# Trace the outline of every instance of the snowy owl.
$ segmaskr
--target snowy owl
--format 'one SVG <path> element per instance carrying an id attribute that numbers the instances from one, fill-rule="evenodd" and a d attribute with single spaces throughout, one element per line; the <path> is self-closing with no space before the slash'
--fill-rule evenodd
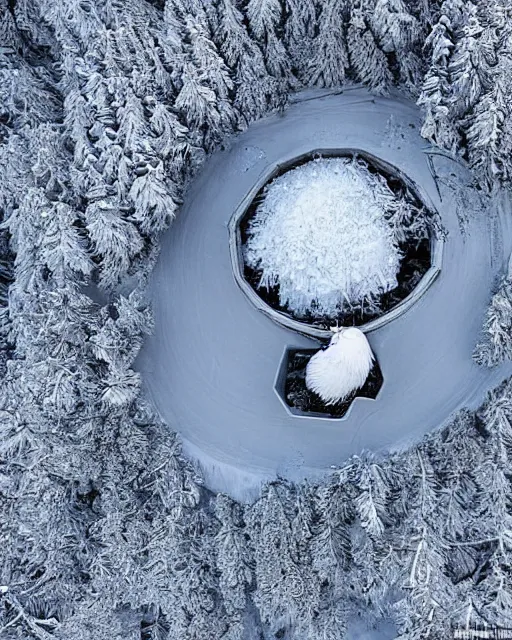
<path id="1" fill-rule="evenodd" d="M 306 385 L 308 389 L 318 394 L 327 405 L 334 404 L 346 398 L 354 391 L 363 386 L 371 370 L 374 358 L 371 348 L 366 337 L 362 331 L 354 327 L 343 329 L 333 329 L 334 334 L 327 349 L 318 351 L 310 360 L 306 369 Z"/>

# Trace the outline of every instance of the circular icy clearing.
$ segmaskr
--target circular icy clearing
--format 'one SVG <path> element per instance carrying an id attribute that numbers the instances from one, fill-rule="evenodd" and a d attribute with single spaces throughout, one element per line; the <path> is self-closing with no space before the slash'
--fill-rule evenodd
<path id="1" fill-rule="evenodd" d="M 509 198 L 488 198 L 472 188 L 472 177 L 463 165 L 426 147 L 418 132 L 421 124 L 417 106 L 399 97 L 375 97 L 363 89 L 357 88 L 292 104 L 284 117 L 277 115 L 253 124 L 226 148 L 212 155 L 191 185 L 184 204 L 171 229 L 163 235 L 161 252 L 151 279 L 150 291 L 155 317 L 155 329 L 142 348 L 137 362 L 148 396 L 163 417 L 183 438 L 185 452 L 200 465 L 208 487 L 247 501 L 258 495 L 261 481 L 279 476 L 295 481 L 320 476 L 361 450 L 385 450 L 403 446 L 443 423 L 460 407 L 477 408 L 487 391 L 512 373 L 510 363 L 493 369 L 476 366 L 471 357 L 489 302 L 491 288 L 506 266 L 512 246 Z M 238 255 L 230 243 L 230 231 L 239 229 L 241 242 L 245 238 L 242 227 L 255 196 L 274 172 L 311 153 L 312 148 L 339 155 L 339 150 L 357 150 L 382 163 L 376 169 L 396 168 L 391 174 L 404 183 L 433 212 L 437 211 L 446 234 L 442 268 L 430 287 L 405 312 L 367 334 L 384 380 L 377 399 L 356 398 L 343 420 L 300 414 L 283 405 L 283 391 L 277 394 L 276 377 L 287 353 L 318 350 L 318 343 L 275 322 L 249 302 L 233 272 L 233 254 Z"/>

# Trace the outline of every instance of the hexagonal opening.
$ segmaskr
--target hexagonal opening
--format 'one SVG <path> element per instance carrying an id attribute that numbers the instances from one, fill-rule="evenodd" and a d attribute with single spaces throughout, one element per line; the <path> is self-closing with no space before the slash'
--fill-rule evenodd
<path id="1" fill-rule="evenodd" d="M 317 353 L 318 349 L 302 349 L 287 347 L 282 357 L 275 382 L 274 389 L 285 409 L 292 415 L 311 418 L 342 419 L 346 417 L 354 401 L 358 398 L 363 401 L 372 401 L 376 399 L 382 387 L 384 380 L 379 364 L 376 360 L 365 384 L 362 388 L 356 391 L 345 401 L 332 405 L 325 405 L 319 396 L 305 387 L 305 371 L 307 364 L 312 356 Z"/>
<path id="2" fill-rule="evenodd" d="M 231 258 L 235 279 L 242 290 L 252 303 L 276 322 L 300 333 L 317 338 L 328 339 L 331 334 L 329 328 L 335 322 L 335 318 L 297 318 L 279 303 L 278 287 L 264 291 L 257 286 L 260 277 L 256 271 L 248 267 L 245 261 L 243 248 L 246 241 L 248 224 L 263 196 L 267 185 L 279 176 L 290 170 L 317 158 L 330 157 L 350 157 L 361 158 L 371 170 L 384 176 L 389 184 L 395 188 L 404 190 L 425 213 L 428 217 L 429 237 L 418 245 L 405 247 L 398 278 L 402 284 L 396 289 L 382 295 L 383 311 L 377 315 L 359 311 L 336 318 L 340 325 L 357 326 L 364 331 L 376 329 L 405 312 L 430 286 L 440 271 L 442 258 L 443 234 L 437 213 L 426 201 L 415 184 L 397 168 L 363 151 L 355 149 L 314 150 L 270 168 L 260 179 L 234 213 L 229 225 Z"/>

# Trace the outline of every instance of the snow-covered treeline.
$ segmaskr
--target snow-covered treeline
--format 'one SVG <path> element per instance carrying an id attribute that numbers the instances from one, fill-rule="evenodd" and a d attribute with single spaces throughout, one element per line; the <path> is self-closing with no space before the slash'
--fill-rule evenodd
<path id="1" fill-rule="evenodd" d="M 449 623 L 481 620 L 512 624 L 510 505 L 512 389 L 508 383 L 495 392 L 477 415 L 465 414 L 415 448 L 382 460 L 367 456 L 356 457 L 322 483 L 293 486 L 276 480 L 252 506 L 209 493 L 182 453 L 177 435 L 153 415 L 139 394 L 139 376 L 131 367 L 152 321 L 141 292 L 158 250 L 159 236 L 177 212 L 186 185 L 208 153 L 229 136 L 273 109 L 283 109 L 291 92 L 307 86 L 337 87 L 354 80 L 382 93 L 397 85 L 417 99 L 425 114 L 423 134 L 429 140 L 468 159 L 482 185 L 509 180 L 511 169 L 510 1 L 410 0 L 154 0 L 0 0 L 0 499 L 0 637 L 9 640 L 237 640 L 262 637 L 342 640 L 346 623 L 361 611 L 395 620 L 403 640 L 449 637 Z M 491 365 L 510 354 L 510 281 L 506 281 L 493 301 L 486 327 L 492 345 L 481 348 L 480 360 Z"/>

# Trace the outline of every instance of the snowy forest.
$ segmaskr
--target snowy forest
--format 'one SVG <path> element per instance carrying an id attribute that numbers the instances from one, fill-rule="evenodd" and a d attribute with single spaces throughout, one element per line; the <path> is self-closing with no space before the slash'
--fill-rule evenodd
<path id="1" fill-rule="evenodd" d="M 284 113 L 294 92 L 311 87 L 330 89 L 361 82 L 377 95 L 400 90 L 422 107 L 424 140 L 462 158 L 472 169 L 476 186 L 484 192 L 511 184 L 512 170 L 512 0 L 501 0 L 58 0 L 0 0 L 0 637 L 4 640 L 351 640 L 346 628 L 356 619 L 391 622 L 400 640 L 450 639 L 454 626 L 485 624 L 512 628 L 512 379 L 491 392 L 479 411 L 461 411 L 450 423 L 403 452 L 386 455 L 364 453 L 344 462 L 325 479 L 294 484 L 280 478 L 264 486 L 258 499 L 247 505 L 208 490 L 192 463 L 182 454 L 179 434 L 157 417 L 141 390 L 141 378 L 132 365 L 154 321 L 143 294 L 158 253 L 161 234 L 174 220 L 191 179 L 211 152 L 258 119 L 272 112 Z M 493 294 L 474 360 L 488 368 L 512 358 L 512 273 L 505 273 Z"/>

